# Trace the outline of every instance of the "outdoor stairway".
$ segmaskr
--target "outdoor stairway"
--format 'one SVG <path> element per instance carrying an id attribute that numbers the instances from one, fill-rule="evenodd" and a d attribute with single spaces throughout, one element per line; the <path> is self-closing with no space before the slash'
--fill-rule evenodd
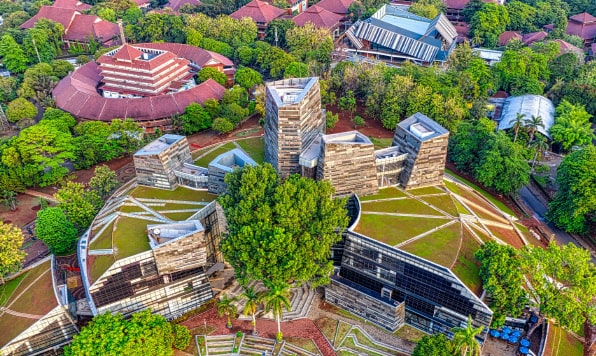
<path id="1" fill-rule="evenodd" d="M 271 356 L 275 347 L 275 341 L 272 339 L 268 339 L 250 335 L 245 334 L 241 345 L 239 351 L 239 355 L 254 356 L 260 356 L 264 353 Z"/>
<path id="2" fill-rule="evenodd" d="M 235 337 L 234 333 L 229 335 L 224 335 L 206 336 L 206 355 L 228 355 L 232 353 L 234 346 Z"/>
<path id="3" fill-rule="evenodd" d="M 315 356 L 319 354 L 314 354 L 310 352 L 284 341 L 284 342 L 280 351 L 278 355 L 289 356 L 295 355 L 298 356 Z"/>
<path id="4" fill-rule="evenodd" d="M 305 284 L 299 288 L 294 290 L 295 292 L 294 296 L 291 301 L 291 305 L 292 311 L 284 313 L 282 317 L 282 321 L 288 321 L 302 318 L 306 317 L 309 311 L 316 294 L 315 291 Z"/>

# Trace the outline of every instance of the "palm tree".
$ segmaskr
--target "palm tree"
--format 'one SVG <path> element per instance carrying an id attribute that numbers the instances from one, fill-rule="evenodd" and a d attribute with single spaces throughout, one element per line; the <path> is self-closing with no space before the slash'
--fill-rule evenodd
<path id="1" fill-rule="evenodd" d="M 453 342 L 456 348 L 458 354 L 460 354 L 463 356 L 480 356 L 481 352 L 481 347 L 476 337 L 478 335 L 482 332 L 484 327 L 482 326 L 478 328 L 473 327 L 471 315 L 470 317 L 469 315 L 466 327 L 462 328 L 460 327 L 452 329 L 453 333 Z"/>
<path id="2" fill-rule="evenodd" d="M 230 298 L 229 299 L 227 295 L 223 295 L 223 296 L 218 302 L 217 308 L 218 312 L 218 316 L 221 317 L 225 315 L 227 318 L 227 327 L 230 328 L 232 327 L 231 318 L 233 315 L 235 318 L 237 311 L 237 307 L 232 303 L 236 301 L 236 298 Z"/>
<path id="3" fill-rule="evenodd" d="M 278 331 L 276 335 L 276 338 L 279 343 L 283 338 L 283 334 L 281 331 L 280 322 L 284 307 L 287 311 L 291 311 L 291 307 L 289 299 L 290 298 L 289 289 L 289 285 L 285 283 L 276 283 L 270 285 L 268 290 L 262 295 L 265 305 L 265 311 L 267 312 L 272 311 L 276 319 Z"/>
<path id="4" fill-rule="evenodd" d="M 256 320 L 255 315 L 257 308 L 257 306 L 260 302 L 261 296 L 255 291 L 253 287 L 245 287 L 242 297 L 246 299 L 246 301 L 243 312 L 245 316 L 251 315 L 252 317 L 253 335 L 258 335 L 256 328 Z"/>
<path id="5" fill-rule="evenodd" d="M 531 143 L 531 147 L 535 149 L 536 150 L 531 167 L 533 171 L 537 159 L 541 159 L 544 152 L 545 151 L 547 150 L 549 146 L 546 137 L 542 136 L 539 136 Z"/>
<path id="6" fill-rule="evenodd" d="M 513 127 L 515 134 L 513 143 L 514 142 L 516 142 L 520 128 L 524 127 L 524 122 L 523 118 L 525 117 L 525 114 L 520 113 L 516 113 L 516 118 L 511 120 L 508 124 L 513 124 L 512 129 Z"/>
<path id="7" fill-rule="evenodd" d="M 541 116 L 537 116 L 532 115 L 530 119 L 528 119 L 524 120 L 524 125 L 525 127 L 528 131 L 530 135 L 529 141 L 528 142 L 528 146 L 533 139 L 535 134 L 539 127 L 545 128 L 543 127 L 545 127 L 542 119 Z"/>

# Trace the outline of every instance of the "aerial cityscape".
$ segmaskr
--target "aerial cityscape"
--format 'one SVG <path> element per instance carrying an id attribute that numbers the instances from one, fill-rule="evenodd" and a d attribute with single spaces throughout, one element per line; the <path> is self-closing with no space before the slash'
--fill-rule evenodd
<path id="1" fill-rule="evenodd" d="M 596 356 L 596 3 L 586 0 L 51 0 L 0 0 L 0 355 L 313 356 Z"/>

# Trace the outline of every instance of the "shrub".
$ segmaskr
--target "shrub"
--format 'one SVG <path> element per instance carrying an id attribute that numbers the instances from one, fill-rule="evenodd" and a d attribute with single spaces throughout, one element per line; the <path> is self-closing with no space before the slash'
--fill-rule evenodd
<path id="1" fill-rule="evenodd" d="M 189 330 L 185 327 L 180 325 L 174 324 L 173 327 L 174 340 L 173 344 L 175 348 L 182 350 L 186 349 L 189 345 L 191 340 L 191 334 Z"/>

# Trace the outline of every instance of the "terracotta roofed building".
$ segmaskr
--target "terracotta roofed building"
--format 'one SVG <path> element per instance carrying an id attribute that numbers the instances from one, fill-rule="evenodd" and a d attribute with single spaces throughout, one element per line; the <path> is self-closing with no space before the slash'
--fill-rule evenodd
<path id="1" fill-rule="evenodd" d="M 327 10 L 317 5 L 313 5 L 306 10 L 302 13 L 292 18 L 293 22 L 298 26 L 303 26 L 307 23 L 312 23 L 315 27 L 320 28 L 326 28 L 337 37 L 339 30 L 338 30 L 342 16 Z"/>
<path id="2" fill-rule="evenodd" d="M 286 13 L 283 9 L 278 8 L 266 2 L 258 0 L 253 0 L 228 16 L 236 19 L 249 18 L 253 20 L 257 26 L 259 38 L 263 40 L 267 26 L 272 20 L 278 18 Z"/>
<path id="3" fill-rule="evenodd" d="M 596 37 L 596 17 L 593 16 L 587 13 L 582 13 L 570 17 L 568 23 L 566 30 L 566 33 L 570 35 L 576 35 L 584 40 L 584 47 L 588 47 L 590 44 Z"/>

